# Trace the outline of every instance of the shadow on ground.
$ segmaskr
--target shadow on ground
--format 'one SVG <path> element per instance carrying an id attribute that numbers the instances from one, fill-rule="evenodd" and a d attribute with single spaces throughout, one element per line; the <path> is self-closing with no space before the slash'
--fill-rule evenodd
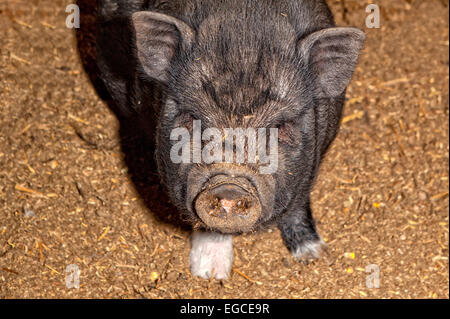
<path id="1" fill-rule="evenodd" d="M 105 101 L 120 123 L 120 128 L 119 132 L 121 143 L 121 147 L 130 177 L 137 191 L 147 207 L 158 220 L 185 230 L 189 230 L 190 226 L 181 218 L 180 214 L 174 214 L 176 208 L 170 203 L 164 188 L 161 184 L 157 173 L 156 162 L 154 158 L 154 143 L 145 137 L 146 134 L 140 126 L 135 124 L 139 121 L 132 116 L 127 117 L 123 115 L 122 111 L 115 105 L 102 81 L 98 76 L 99 72 L 96 59 L 97 1 L 87 0 L 78 0 L 77 5 L 79 6 L 81 14 L 80 23 L 84 28 L 77 29 L 76 36 L 78 53 L 84 69 L 89 77 L 92 84 L 100 98 Z"/>

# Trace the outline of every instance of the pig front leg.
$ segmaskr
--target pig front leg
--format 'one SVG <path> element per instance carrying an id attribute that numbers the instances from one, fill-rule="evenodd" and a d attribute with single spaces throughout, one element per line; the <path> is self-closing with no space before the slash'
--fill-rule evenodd
<path id="1" fill-rule="evenodd" d="M 191 239 L 190 266 L 192 275 L 200 277 L 204 279 L 209 279 L 213 277 L 220 280 L 229 278 L 231 273 L 233 258 L 232 236 L 216 233 L 195 231 L 192 235 Z"/>
<path id="2" fill-rule="evenodd" d="M 315 223 L 311 211 L 309 202 L 302 206 L 298 206 L 285 213 L 278 225 L 281 231 L 283 240 L 285 244 L 295 258 L 300 261 L 306 263 L 311 260 L 319 258 L 321 252 L 325 244 L 316 230 Z"/>

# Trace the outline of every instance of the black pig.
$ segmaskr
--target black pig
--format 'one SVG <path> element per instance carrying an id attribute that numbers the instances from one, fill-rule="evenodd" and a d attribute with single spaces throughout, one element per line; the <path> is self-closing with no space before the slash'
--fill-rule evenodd
<path id="1" fill-rule="evenodd" d="M 302 261 L 318 257 L 323 242 L 317 232 L 310 208 L 310 194 L 321 160 L 338 132 L 347 86 L 350 81 L 365 39 L 364 33 L 358 29 L 336 27 L 332 14 L 324 0 L 102 0 L 99 7 L 97 45 L 100 74 L 116 106 L 126 116 L 135 116 L 143 124 L 156 146 L 156 156 L 160 177 L 172 201 L 194 228 L 190 258 L 192 274 L 201 277 L 223 279 L 230 275 L 233 256 L 232 235 L 252 231 L 276 223 L 281 231 L 284 242 L 295 258 Z M 249 162 L 249 147 L 244 145 L 245 162 L 176 163 L 171 156 L 175 142 L 172 135 L 175 129 L 184 127 L 192 135 L 196 122 L 203 131 L 208 128 L 277 129 L 277 169 L 269 173 L 260 173 L 261 162 Z M 189 152 L 196 147 L 188 141 Z"/>

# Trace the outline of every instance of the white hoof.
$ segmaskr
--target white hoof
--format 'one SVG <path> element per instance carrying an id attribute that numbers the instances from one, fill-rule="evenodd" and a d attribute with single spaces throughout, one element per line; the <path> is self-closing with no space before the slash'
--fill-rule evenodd
<path id="1" fill-rule="evenodd" d="M 319 258 L 325 246 L 325 244 L 322 239 L 318 239 L 320 240 L 312 241 L 306 241 L 302 242 L 302 244 L 296 247 L 296 248 L 292 253 L 292 254 L 297 260 L 305 262 L 315 259 Z"/>
<path id="2" fill-rule="evenodd" d="M 232 236 L 215 233 L 205 232 L 193 232 L 191 239 L 190 266 L 192 275 L 200 277 L 204 279 L 209 279 L 213 277 L 220 280 L 229 278 L 231 273 L 233 258 Z"/>

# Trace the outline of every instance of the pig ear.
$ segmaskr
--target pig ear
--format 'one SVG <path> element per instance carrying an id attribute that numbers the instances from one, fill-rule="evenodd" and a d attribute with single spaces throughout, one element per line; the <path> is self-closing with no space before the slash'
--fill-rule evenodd
<path id="1" fill-rule="evenodd" d="M 136 36 L 136 40 L 137 56 L 145 71 L 151 78 L 163 82 L 167 81 L 168 68 L 172 59 L 175 55 L 178 49 L 183 49 L 185 50 L 190 48 L 194 38 L 194 33 L 190 27 L 182 21 L 170 16 L 155 12 L 147 11 L 143 11 L 132 14 L 132 20 Z"/>
<path id="2" fill-rule="evenodd" d="M 329 28 L 314 33 L 299 42 L 300 52 L 303 59 L 315 76 L 318 85 L 325 97 L 336 97 L 340 95 L 344 92 L 350 81 L 357 63 L 360 52 L 364 44 L 365 38 L 365 34 L 361 30 L 354 28 Z"/>

